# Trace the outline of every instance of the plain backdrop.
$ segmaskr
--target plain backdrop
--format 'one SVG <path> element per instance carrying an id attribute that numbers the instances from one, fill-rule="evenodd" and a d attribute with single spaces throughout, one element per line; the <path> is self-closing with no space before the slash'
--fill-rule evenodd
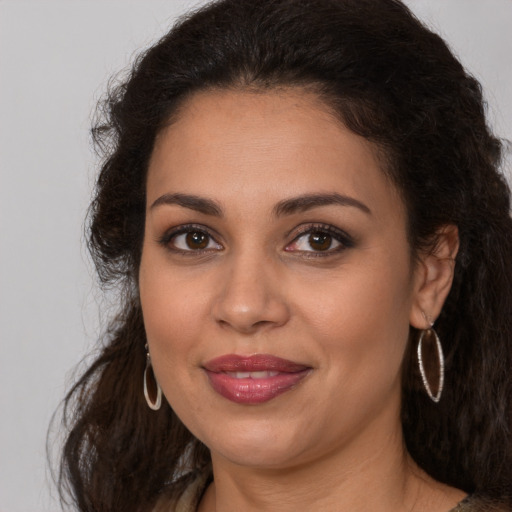
<path id="1" fill-rule="evenodd" d="M 129 64 L 138 49 L 146 47 L 167 29 L 177 15 L 198 2 L 174 0 L 115 1 L 101 0 L 0 0 L 0 416 L 0 512 L 59 511 L 46 463 L 45 442 L 50 418 L 73 379 L 73 370 L 86 353 L 92 349 L 99 330 L 99 320 L 105 313 L 83 242 L 83 222 L 97 166 L 88 133 L 94 105 L 103 92 L 109 77 Z M 410 7 L 447 40 L 463 62 L 482 82 L 489 105 L 490 117 L 497 133 L 503 138 L 512 139 L 512 0 L 408 0 Z"/>

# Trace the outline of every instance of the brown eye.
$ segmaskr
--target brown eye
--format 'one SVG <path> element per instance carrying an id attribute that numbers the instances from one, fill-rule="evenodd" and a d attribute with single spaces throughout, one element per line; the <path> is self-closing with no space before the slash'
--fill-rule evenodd
<path id="1" fill-rule="evenodd" d="M 182 252 L 196 252 L 218 250 L 222 250 L 223 247 L 207 232 L 192 227 L 189 229 L 183 227 L 183 231 L 174 234 L 170 234 L 167 239 L 164 238 L 162 242 L 168 248 L 172 250 L 176 249 Z"/>
<path id="2" fill-rule="evenodd" d="M 200 232 L 190 232 L 186 234 L 186 244 L 188 248 L 194 250 L 198 250 L 205 249 L 208 245 L 210 237 L 206 233 Z"/>
<path id="3" fill-rule="evenodd" d="M 345 249 L 353 247 L 353 242 L 349 235 L 338 229 L 330 226 L 323 227 L 317 226 L 312 226 L 310 230 L 305 231 L 302 235 L 297 236 L 290 244 L 286 246 L 285 251 L 290 252 L 307 253 L 321 255 L 323 252 L 325 256 L 342 252 Z"/>
<path id="4" fill-rule="evenodd" d="M 316 251 L 324 251 L 330 249 L 332 244 L 332 237 L 329 233 L 315 232 L 309 235 L 308 242 L 311 248 Z"/>

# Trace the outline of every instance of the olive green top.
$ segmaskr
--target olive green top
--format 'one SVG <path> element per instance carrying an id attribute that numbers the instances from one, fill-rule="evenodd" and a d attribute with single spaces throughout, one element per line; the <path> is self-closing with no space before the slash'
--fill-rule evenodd
<path id="1" fill-rule="evenodd" d="M 173 512 L 196 512 L 198 504 L 201 498 L 205 485 L 208 480 L 208 476 L 197 479 L 188 487 L 179 500 Z M 507 512 L 502 508 L 493 506 L 489 503 L 475 497 L 468 496 L 455 507 L 447 512 Z"/>

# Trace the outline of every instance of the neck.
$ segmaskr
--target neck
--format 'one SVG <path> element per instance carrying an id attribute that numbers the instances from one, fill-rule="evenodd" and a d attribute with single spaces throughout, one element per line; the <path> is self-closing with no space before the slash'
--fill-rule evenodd
<path id="1" fill-rule="evenodd" d="M 329 447 L 325 453 L 316 452 L 278 466 L 270 464 L 257 467 L 234 463 L 215 451 L 211 451 L 214 480 L 207 490 L 197 512 L 269 512 L 277 509 L 281 512 L 318 512 L 368 512 L 447 512 L 465 497 L 464 492 L 435 481 L 417 466 L 408 455 L 403 438 L 400 417 L 400 405 L 398 399 L 393 407 L 383 407 L 380 413 L 358 431 L 346 437 L 341 444 Z"/>
<path id="2" fill-rule="evenodd" d="M 230 462 L 217 453 L 212 452 L 214 481 L 205 494 L 198 512 L 227 512 L 243 510 L 247 512 L 275 511 L 278 502 L 280 512 L 313 511 L 337 512 L 342 511 L 360 512 L 370 510 L 378 512 L 422 510 L 421 503 L 429 502 L 428 509 L 443 512 L 451 508 L 441 503 L 437 509 L 432 500 L 426 497 L 437 484 L 425 474 L 412 462 L 405 449 L 399 421 L 397 417 L 393 428 L 383 429 L 382 422 L 377 422 L 358 434 L 346 444 L 314 458 L 305 459 L 285 467 L 258 468 L 241 466 Z M 464 495 L 460 493 L 446 503 L 452 506 Z"/>

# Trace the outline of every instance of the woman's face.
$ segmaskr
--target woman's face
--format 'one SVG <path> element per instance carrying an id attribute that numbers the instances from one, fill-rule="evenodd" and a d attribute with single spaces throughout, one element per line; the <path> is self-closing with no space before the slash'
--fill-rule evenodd
<path id="1" fill-rule="evenodd" d="M 400 432 L 400 375 L 419 278 L 411 265 L 404 208 L 396 189 L 385 176 L 375 147 L 340 124 L 312 94 L 296 90 L 262 92 L 212 91 L 195 94 L 182 108 L 178 120 L 161 132 L 156 142 L 148 171 L 146 224 L 140 272 L 140 293 L 146 331 L 156 377 L 169 403 L 188 428 L 211 449 L 213 458 L 256 467 L 285 467 L 346 450 L 358 443 L 376 442 Z"/>

